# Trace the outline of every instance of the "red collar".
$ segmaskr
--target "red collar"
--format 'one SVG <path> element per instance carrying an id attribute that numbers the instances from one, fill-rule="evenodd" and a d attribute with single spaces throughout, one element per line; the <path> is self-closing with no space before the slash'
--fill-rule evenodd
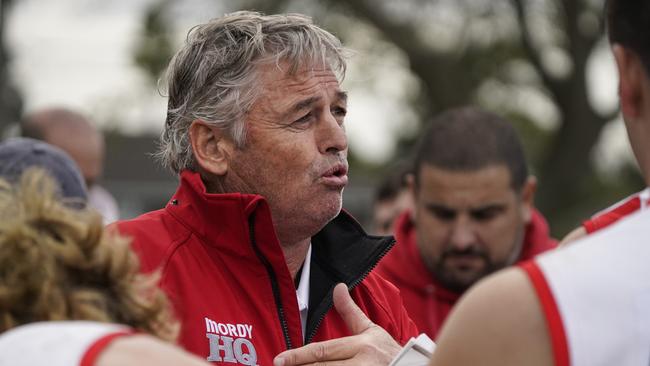
<path id="1" fill-rule="evenodd" d="M 183 171 L 180 178 L 181 182 L 176 192 L 166 206 L 166 211 L 172 215 L 208 245 L 219 247 L 221 250 L 234 252 L 233 254 L 255 259 L 255 254 L 252 250 L 250 245 L 236 245 L 237 243 L 248 242 L 250 237 L 250 225 L 253 221 L 256 237 L 264 238 L 264 243 L 260 243 L 260 247 L 268 257 L 284 262 L 282 251 L 273 226 L 270 209 L 265 199 L 260 195 L 236 193 L 218 194 L 207 193 L 206 188 L 199 174 L 191 171 Z"/>

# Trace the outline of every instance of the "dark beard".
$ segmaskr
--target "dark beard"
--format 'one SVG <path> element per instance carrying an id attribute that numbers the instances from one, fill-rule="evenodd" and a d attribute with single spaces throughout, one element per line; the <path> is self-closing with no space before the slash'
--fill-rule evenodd
<path id="1" fill-rule="evenodd" d="M 464 292 L 480 279 L 492 273 L 505 267 L 506 263 L 496 263 L 491 260 L 486 252 L 480 249 L 476 245 L 463 250 L 452 249 L 445 251 L 436 263 L 433 270 L 435 278 L 442 286 L 451 291 L 459 294 Z M 461 278 L 444 266 L 447 260 L 453 257 L 469 257 L 480 258 L 485 264 L 484 268 L 469 278 Z"/>

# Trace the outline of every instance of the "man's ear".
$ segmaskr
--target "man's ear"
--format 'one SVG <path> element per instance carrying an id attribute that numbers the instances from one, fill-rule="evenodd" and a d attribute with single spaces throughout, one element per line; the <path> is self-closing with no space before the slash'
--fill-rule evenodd
<path id="1" fill-rule="evenodd" d="M 625 118 L 634 120 L 639 118 L 642 112 L 642 106 L 643 98 L 642 93 L 643 87 L 642 83 L 645 78 L 643 66 L 638 56 L 628 49 L 618 44 L 613 44 L 612 50 L 617 66 L 619 78 L 619 93 L 621 106 L 621 110 Z"/>
<path id="2" fill-rule="evenodd" d="M 532 176 L 528 176 L 524 184 L 521 189 L 521 196 L 522 210 L 523 218 L 526 223 L 530 222 L 532 218 L 532 214 L 534 206 L 534 200 L 537 187 L 537 181 L 536 177 L 531 175 Z"/>
<path id="3" fill-rule="evenodd" d="M 195 160 L 201 169 L 207 172 L 221 177 L 227 173 L 229 166 L 229 159 L 233 144 L 221 130 L 200 120 L 194 120 L 190 126 L 189 130 L 189 134 Z"/>
<path id="4" fill-rule="evenodd" d="M 412 200 L 411 201 L 413 205 L 411 212 L 411 220 L 415 220 L 417 212 L 417 184 L 415 174 L 409 172 L 405 177 L 407 188 Z"/>

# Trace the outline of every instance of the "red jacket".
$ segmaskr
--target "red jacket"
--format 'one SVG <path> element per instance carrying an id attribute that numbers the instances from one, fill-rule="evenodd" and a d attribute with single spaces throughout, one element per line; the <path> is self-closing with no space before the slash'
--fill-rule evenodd
<path id="1" fill-rule="evenodd" d="M 450 311 L 462 294 L 450 291 L 439 284 L 426 268 L 416 244 L 416 231 L 410 215 L 407 211 L 399 217 L 396 223 L 396 232 L 397 246 L 382 260 L 377 270 L 382 276 L 392 282 L 400 290 L 406 309 L 420 331 L 435 339 L 443 323 Z M 557 241 L 549 237 L 548 225 L 539 212 L 533 211 L 531 223 L 527 226 L 520 262 L 531 258 L 540 253 L 556 247 Z"/>
<path id="2" fill-rule="evenodd" d="M 161 286 L 171 299 L 182 325 L 179 343 L 189 351 L 219 364 L 271 365 L 273 357 L 286 349 L 303 346 L 303 338 L 295 287 L 274 230 L 268 205 L 261 196 L 241 194 L 208 194 L 198 174 L 186 171 L 182 173 L 180 187 L 164 209 L 145 214 L 135 219 L 118 223 L 119 231 L 133 238 L 133 245 L 140 258 L 144 272 L 161 268 Z M 325 340 L 350 335 L 347 327 L 332 306 L 332 291 L 335 283 L 344 282 L 352 287 L 351 296 L 370 319 L 384 328 L 402 345 L 418 332 L 406 313 L 396 288 L 370 271 L 395 242 L 391 238 L 368 237 L 356 221 L 343 211 L 312 238 L 312 249 L 309 312 L 306 330 L 306 342 Z"/>

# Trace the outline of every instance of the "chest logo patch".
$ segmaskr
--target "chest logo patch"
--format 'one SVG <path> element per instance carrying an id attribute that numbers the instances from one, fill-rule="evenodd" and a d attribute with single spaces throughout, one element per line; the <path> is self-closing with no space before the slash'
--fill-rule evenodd
<path id="1" fill-rule="evenodd" d="M 210 353 L 206 360 L 210 362 L 223 362 L 239 364 L 251 366 L 256 366 L 257 362 L 257 354 L 254 346 L 252 342 L 252 326 L 247 324 L 242 324 L 220 323 L 205 317 L 206 337 L 208 338 Z"/>

